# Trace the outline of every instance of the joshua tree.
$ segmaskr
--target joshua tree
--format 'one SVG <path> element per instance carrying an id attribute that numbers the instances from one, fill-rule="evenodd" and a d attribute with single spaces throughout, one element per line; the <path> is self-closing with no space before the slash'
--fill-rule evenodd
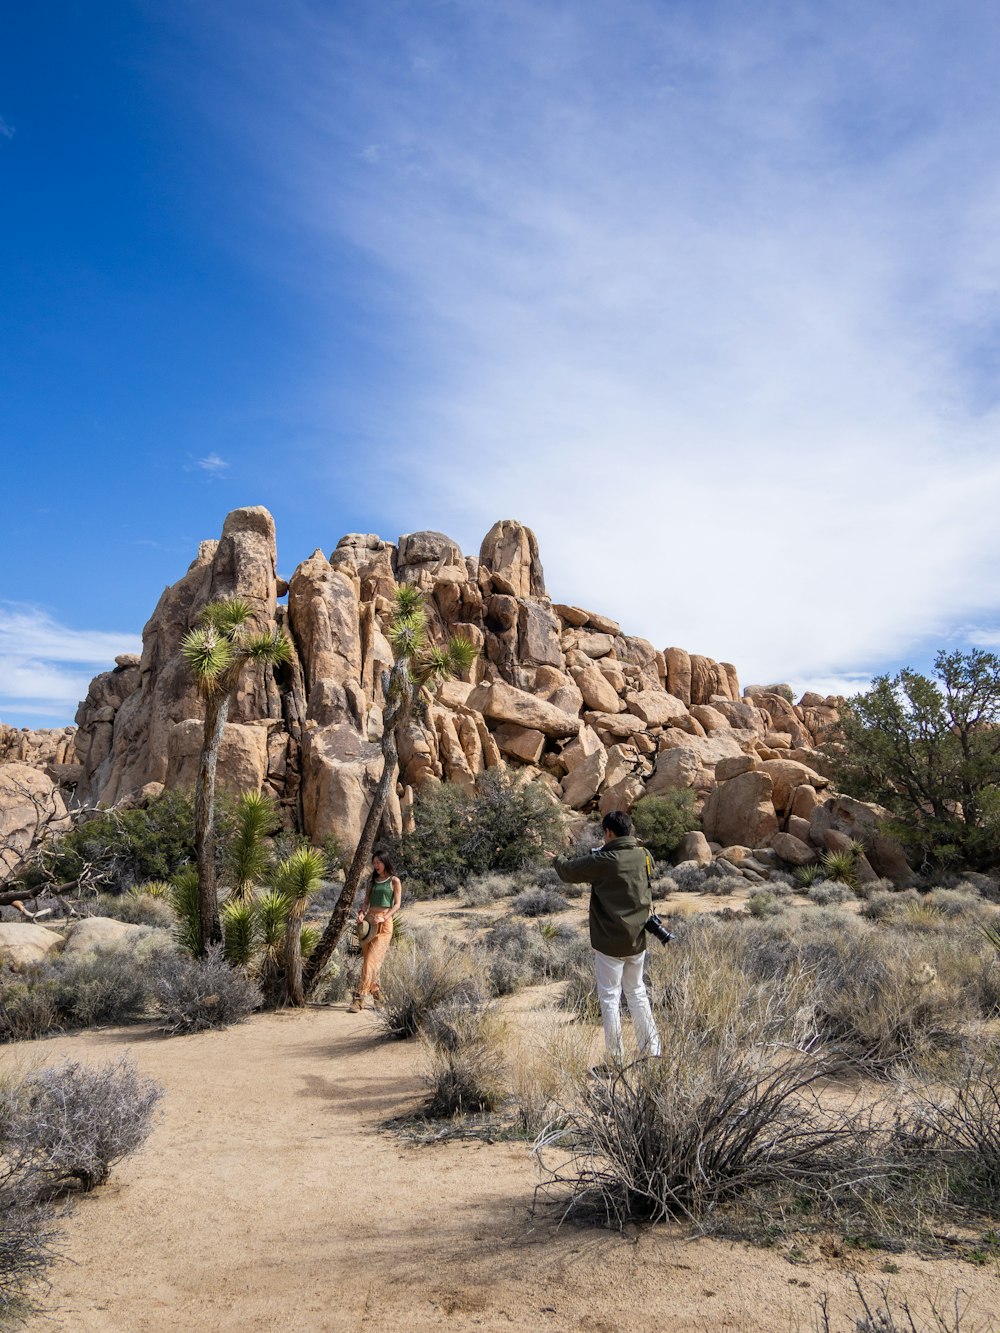
<path id="1" fill-rule="evenodd" d="M 279 866 L 275 879 L 275 889 L 284 896 L 288 904 L 284 937 L 284 971 L 286 1000 L 293 1005 L 302 1005 L 304 1001 L 301 939 L 302 919 L 310 899 L 321 887 L 326 865 L 324 853 L 319 849 L 311 847 L 300 847 Z"/>
<path id="2" fill-rule="evenodd" d="M 215 846 L 215 794 L 217 761 L 231 700 L 245 666 L 260 669 L 290 660 L 290 645 L 280 630 L 254 631 L 251 627 L 252 609 L 245 600 L 235 597 L 210 603 L 201 614 L 198 627 L 185 638 L 180 648 L 196 679 L 205 702 L 204 732 L 195 792 L 195 836 L 197 860 L 199 907 L 199 955 L 222 940 L 216 885 Z"/>
<path id="3" fill-rule="evenodd" d="M 432 686 L 470 668 L 479 650 L 467 639 L 451 638 L 445 648 L 429 646 L 422 592 L 408 584 L 396 590 L 396 603 L 388 632 L 395 658 L 392 670 L 382 676 L 385 704 L 382 740 L 383 767 L 343 889 L 317 946 L 310 955 L 303 973 L 303 996 L 309 995 L 336 947 L 343 932 L 371 855 L 389 796 L 398 775 L 398 733 L 425 710 Z"/>

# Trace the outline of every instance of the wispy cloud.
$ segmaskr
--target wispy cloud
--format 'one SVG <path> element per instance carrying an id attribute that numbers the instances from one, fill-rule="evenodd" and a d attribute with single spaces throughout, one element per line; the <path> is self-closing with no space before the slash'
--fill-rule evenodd
<path id="1" fill-rule="evenodd" d="M 1000 186 L 992 170 L 1000 113 L 993 91 L 1000 25 L 988 8 L 970 3 L 903 9 L 688 3 L 449 3 L 407 9 L 375 0 L 362 19 L 300 2 L 275 39 L 261 4 L 231 37 L 271 93 L 266 121 L 254 114 L 251 86 L 229 88 L 233 128 L 272 174 L 274 207 L 337 254 L 347 245 L 370 262 L 370 296 L 410 370 L 370 411 L 389 525 L 445 527 L 469 549 L 497 516 L 520 516 L 538 531 L 552 593 L 615 613 L 636 632 L 736 662 L 745 678 L 856 678 L 996 613 L 1000 559 L 997 347 L 1000 342 Z"/>
<path id="2" fill-rule="evenodd" d="M 194 467 L 213 476 L 224 474 L 229 468 L 230 464 L 216 453 L 212 453 L 195 461 Z"/>
<path id="3" fill-rule="evenodd" d="M 91 679 L 97 672 L 113 668 L 115 656 L 123 653 L 141 651 L 141 639 L 134 634 L 79 630 L 62 625 L 41 608 L 3 601 L 0 605 L 0 719 L 21 725 L 23 716 L 36 714 L 70 722 L 78 703 L 86 694 Z"/>
<path id="4" fill-rule="evenodd" d="M 11 140 L 14 137 L 16 132 L 14 127 L 7 122 L 4 117 L 0 116 L 0 138 Z"/>

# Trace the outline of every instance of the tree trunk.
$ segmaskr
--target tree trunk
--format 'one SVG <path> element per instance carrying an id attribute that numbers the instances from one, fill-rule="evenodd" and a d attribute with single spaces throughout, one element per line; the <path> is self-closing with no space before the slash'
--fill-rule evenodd
<path id="1" fill-rule="evenodd" d="M 284 945 L 285 999 L 288 1004 L 301 1007 L 306 1002 L 303 987 L 303 971 L 301 949 L 301 922 L 307 901 L 303 899 L 300 903 L 296 902 L 291 909 L 286 924 Z"/>
<path id="2" fill-rule="evenodd" d="M 195 835 L 199 896 L 199 956 L 204 956 L 209 947 L 221 943 L 222 933 L 216 889 L 215 838 L 215 794 L 217 762 L 231 697 L 227 693 L 207 697 L 203 741 L 195 792 Z"/>
<path id="3" fill-rule="evenodd" d="M 308 997 L 337 946 L 342 935 L 366 870 L 369 866 L 378 831 L 398 769 L 398 752 L 394 723 L 385 727 L 382 740 L 384 763 L 383 772 L 375 789 L 362 834 L 346 877 L 344 887 L 334 907 L 329 921 L 316 948 L 310 956 L 304 970 L 303 983 L 304 997 Z"/>

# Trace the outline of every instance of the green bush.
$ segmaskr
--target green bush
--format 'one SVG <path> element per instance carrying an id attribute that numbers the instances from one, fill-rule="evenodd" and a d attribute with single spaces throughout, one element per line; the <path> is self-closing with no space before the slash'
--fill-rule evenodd
<path id="1" fill-rule="evenodd" d="M 77 881 L 87 865 L 92 867 L 95 878 L 114 892 L 122 892 L 143 881 L 168 879 L 186 864 L 195 861 L 193 801 L 188 793 L 173 790 L 164 792 L 144 809 L 102 811 L 58 840 L 51 858 L 53 872 L 61 882 Z"/>
<path id="2" fill-rule="evenodd" d="M 665 860 L 679 847 L 685 835 L 699 827 L 699 818 L 695 806 L 695 793 L 690 789 L 686 788 L 667 792 L 662 795 L 651 795 L 642 797 L 633 808 L 632 817 L 637 835 L 657 860 Z"/>
<path id="3" fill-rule="evenodd" d="M 544 787 L 537 783 L 513 784 L 499 770 L 489 770 L 480 776 L 473 794 L 454 784 L 426 784 L 418 791 L 414 805 L 414 829 L 402 839 L 400 859 L 409 889 L 417 895 L 452 891 L 481 875 L 516 872 L 539 861 L 544 850 L 557 845 L 562 833 L 562 815 Z"/>

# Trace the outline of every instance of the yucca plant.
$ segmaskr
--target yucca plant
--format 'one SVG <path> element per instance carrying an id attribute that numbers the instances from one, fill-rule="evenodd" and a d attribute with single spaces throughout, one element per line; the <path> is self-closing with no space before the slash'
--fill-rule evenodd
<path id="1" fill-rule="evenodd" d="M 793 873 L 796 884 L 801 887 L 807 888 L 821 879 L 825 878 L 826 872 L 824 866 L 814 863 L 797 867 Z"/>
<path id="2" fill-rule="evenodd" d="M 398 770 L 398 733 L 409 725 L 411 720 L 424 714 L 433 689 L 445 679 L 469 671 L 479 653 L 475 645 L 465 638 L 451 638 L 445 647 L 431 645 L 428 640 L 427 623 L 422 591 L 411 585 L 398 586 L 388 635 L 394 654 L 393 668 L 381 677 L 385 699 L 382 741 L 383 767 L 345 883 L 319 943 L 308 960 L 303 973 L 303 998 L 311 992 L 342 936 L 362 880 L 369 867 L 376 837 Z"/>
<path id="3" fill-rule="evenodd" d="M 322 931 L 317 925 L 310 923 L 303 923 L 300 930 L 300 949 L 303 960 L 307 960 L 318 944 L 321 937 Z"/>
<path id="4" fill-rule="evenodd" d="M 272 864 L 272 853 L 265 839 L 276 830 L 278 822 L 273 802 L 268 795 L 251 791 L 242 794 L 237 803 L 235 819 L 235 833 L 226 850 L 224 861 L 230 899 L 245 902 L 249 901 L 256 887 L 265 877 Z"/>
<path id="5" fill-rule="evenodd" d="M 174 935 L 179 948 L 193 956 L 199 955 L 201 938 L 200 921 L 200 899 L 198 874 L 195 867 L 185 867 L 174 876 L 170 885 L 169 900 L 177 917 Z"/>
<path id="6" fill-rule="evenodd" d="M 254 907 L 256 920 L 260 970 L 263 976 L 272 976 L 279 971 L 289 904 L 288 898 L 279 890 L 272 888 L 259 895 L 255 900 Z"/>
<path id="7" fill-rule="evenodd" d="M 195 836 L 199 891 L 199 955 L 204 955 L 210 946 L 223 941 L 216 887 L 215 841 L 215 796 L 217 761 L 231 702 L 245 666 L 260 669 L 290 660 L 292 650 L 286 637 L 277 627 L 261 631 L 252 628 L 253 608 L 243 598 L 233 597 L 212 602 L 202 610 L 197 627 L 182 641 L 181 652 L 197 682 L 205 704 L 204 732 L 195 791 Z"/>
<path id="8" fill-rule="evenodd" d="M 858 883 L 858 854 L 853 846 L 849 849 L 829 851 L 823 854 L 822 865 L 825 876 L 829 879 L 846 884 L 852 888 L 856 888 Z"/>
<path id="9" fill-rule="evenodd" d="M 321 849 L 305 846 L 297 849 L 279 865 L 275 877 L 275 891 L 284 895 L 288 905 L 285 923 L 284 944 L 285 997 L 291 1004 L 300 1005 L 304 1003 L 303 980 L 303 958 L 301 946 L 302 919 L 311 897 L 321 888 L 326 866 L 326 857 Z M 315 952 L 317 940 L 312 947 Z"/>
<path id="10" fill-rule="evenodd" d="M 230 966 L 246 970 L 252 964 L 258 943 L 258 931 L 256 905 L 253 901 L 230 898 L 220 907 L 223 929 L 223 956 Z"/>
<path id="11" fill-rule="evenodd" d="M 172 894 L 172 885 L 165 881 L 150 880 L 131 887 L 128 891 L 129 896 L 138 899 L 145 897 L 161 899 L 169 899 Z"/>

